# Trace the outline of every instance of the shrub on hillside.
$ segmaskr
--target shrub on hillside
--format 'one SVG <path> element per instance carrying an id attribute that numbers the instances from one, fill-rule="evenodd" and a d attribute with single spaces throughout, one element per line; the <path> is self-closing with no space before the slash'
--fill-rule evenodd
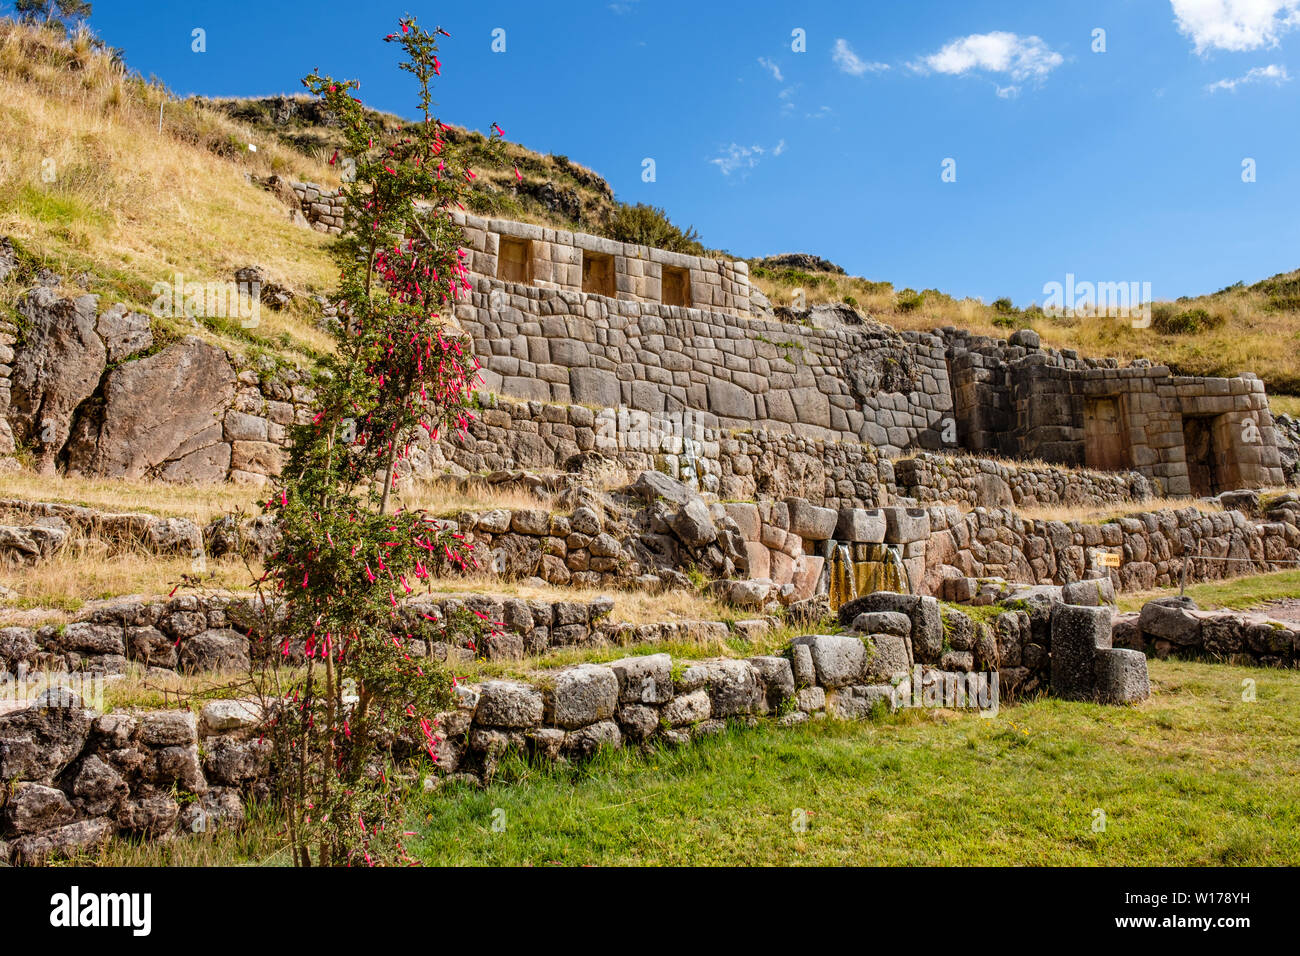
<path id="1" fill-rule="evenodd" d="M 1226 320 L 1219 313 L 1212 313 L 1203 308 L 1181 309 L 1175 304 L 1159 303 L 1152 307 L 1152 326 L 1160 333 L 1174 335 L 1195 335 L 1222 326 Z"/>
<path id="2" fill-rule="evenodd" d="M 919 308 L 923 303 L 927 294 L 923 292 L 917 292 L 911 289 L 905 289 L 897 292 L 896 304 L 897 309 L 901 312 L 912 312 Z"/>
<path id="3" fill-rule="evenodd" d="M 615 209 L 607 224 L 607 233 L 609 237 L 619 241 L 634 243 L 681 253 L 701 255 L 706 251 L 700 242 L 698 234 L 691 226 L 683 230 L 671 222 L 663 209 L 649 205 L 639 203 L 634 206 L 621 204 Z"/>

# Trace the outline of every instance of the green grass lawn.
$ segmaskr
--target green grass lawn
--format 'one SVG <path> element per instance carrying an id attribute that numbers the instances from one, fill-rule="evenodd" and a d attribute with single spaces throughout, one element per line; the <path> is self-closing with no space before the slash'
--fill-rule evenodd
<path id="1" fill-rule="evenodd" d="M 1253 608 L 1266 602 L 1283 598 L 1300 597 L 1300 570 L 1288 570 L 1267 574 L 1246 576 L 1217 581 L 1210 581 L 1188 586 L 1185 592 L 1201 607 L 1207 609 L 1223 608 L 1232 609 L 1244 609 Z M 1118 607 L 1125 611 L 1139 610 L 1148 601 L 1156 597 L 1178 594 L 1177 587 L 1153 591 L 1124 593 L 1118 596 Z"/>
<path id="2" fill-rule="evenodd" d="M 432 865 L 615 865 L 956 864 L 1215 865 L 1300 863 L 1300 673 L 1211 664 L 1152 660 L 1154 697 L 1139 708 L 1118 708 L 1045 700 L 1003 709 L 998 717 L 910 713 L 873 723 L 819 722 L 792 729 L 738 728 L 690 747 L 646 756 L 630 751 L 607 753 L 582 767 L 554 769 L 514 763 L 488 789 L 456 788 L 419 797 L 413 827 L 419 831 L 413 854 Z M 1256 701 L 1243 702 L 1243 680 L 1254 680 Z M 1104 832 L 1093 829 L 1098 809 L 1106 814 Z"/>

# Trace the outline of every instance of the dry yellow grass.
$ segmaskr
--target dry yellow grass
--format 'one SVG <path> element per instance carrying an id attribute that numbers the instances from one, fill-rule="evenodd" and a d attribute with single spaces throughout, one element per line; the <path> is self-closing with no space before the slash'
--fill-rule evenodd
<path id="1" fill-rule="evenodd" d="M 0 473 L 0 497 L 63 503 L 116 512 L 143 512 L 165 516 L 187 517 L 202 525 L 218 517 L 241 509 L 250 513 L 258 513 L 258 503 L 266 498 L 266 489 L 231 483 L 183 484 L 116 478 L 90 478 L 40 475 L 25 469 Z M 449 490 L 444 485 L 417 480 L 405 488 L 397 499 L 403 507 L 426 510 L 440 516 L 451 516 L 465 511 L 551 509 L 544 500 L 518 487 L 474 486 L 463 491 Z"/>
<path id="2" fill-rule="evenodd" d="M 1294 417 L 1300 417 L 1300 396 L 1275 394 L 1270 396 L 1270 409 L 1273 415 L 1284 414 Z"/>
<path id="3" fill-rule="evenodd" d="M 207 484 L 178 484 L 117 478 L 83 478 L 39 475 L 27 469 L 0 474 L 0 497 L 71 504 L 104 511 L 153 513 L 162 516 L 186 517 L 202 525 L 219 516 L 241 508 L 252 510 L 259 495 L 258 489 L 249 486 L 229 483 Z"/>
<path id="4" fill-rule="evenodd" d="M 135 552 L 107 554 L 96 543 L 78 539 L 71 542 L 53 558 L 37 566 L 0 570 L 0 585 L 7 589 L 0 603 L 0 617 L 11 620 L 29 610 L 75 613 L 88 602 L 132 595 L 155 597 L 167 594 L 187 576 L 200 575 L 208 586 L 237 590 L 250 586 L 250 574 L 241 561 L 208 559 L 200 564 L 186 557 L 163 557 Z"/>
<path id="5" fill-rule="evenodd" d="M 133 594 L 156 599 L 196 576 L 202 580 L 205 589 L 250 592 L 253 578 L 261 569 L 232 558 L 204 559 L 200 564 L 189 558 L 151 555 L 136 550 L 107 555 L 102 543 L 75 535 L 66 547 L 40 566 L 0 570 L 0 585 L 9 591 L 0 601 L 0 622 L 29 624 L 63 620 L 89 603 Z M 635 624 L 677 620 L 732 620 L 738 612 L 695 592 L 675 591 L 654 595 L 639 591 L 598 590 L 550 586 L 534 587 L 486 573 L 436 579 L 415 595 L 428 594 L 436 598 L 475 594 L 489 594 L 533 600 L 589 602 L 603 594 L 615 599 L 614 620 Z"/>
<path id="6" fill-rule="evenodd" d="M 276 279 L 302 291 L 328 289 L 336 270 L 326 253 L 327 237 L 291 223 L 286 206 L 246 177 L 274 173 L 329 182 L 330 168 L 274 143 L 257 143 L 257 135 L 210 108 L 174 97 L 164 88 L 132 75 L 82 33 L 69 44 L 40 29 L 0 20 L 0 191 L 0 234 L 14 236 L 25 250 L 65 277 L 90 272 L 93 290 L 141 309 L 149 309 L 154 282 L 171 282 L 179 272 L 190 281 L 231 281 L 236 268 L 258 263 Z M 263 310 L 261 327 L 251 332 L 272 347 L 328 348 L 329 338 L 311 326 L 307 302 L 285 314 Z M 198 334 L 219 339 L 221 334 L 202 328 Z M 184 321 L 181 332 L 194 330 Z"/>
<path id="7" fill-rule="evenodd" d="M 401 506 L 408 509 L 420 509 L 445 517 L 468 511 L 483 511 L 495 509 L 515 510 L 550 509 L 549 504 L 527 490 L 516 487 L 479 486 L 460 490 L 449 489 L 444 485 L 417 480 L 402 490 L 398 497 Z"/>
<path id="8" fill-rule="evenodd" d="M 1102 506 L 1090 505 L 1051 505 L 1030 507 L 1017 509 L 1017 513 L 1027 520 L 1062 521 L 1078 521 L 1092 523 L 1104 523 L 1140 513 L 1174 510 L 1191 507 L 1206 513 L 1222 511 L 1221 506 L 1191 497 L 1169 497 L 1165 498 L 1155 498 Z"/>

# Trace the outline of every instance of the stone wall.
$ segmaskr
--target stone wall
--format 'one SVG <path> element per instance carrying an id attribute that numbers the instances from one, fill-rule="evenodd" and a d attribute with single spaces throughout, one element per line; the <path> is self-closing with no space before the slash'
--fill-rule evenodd
<path id="1" fill-rule="evenodd" d="M 891 456 L 912 447 L 939 448 L 952 409 L 942 342 L 933 336 L 902 335 L 876 327 L 818 329 L 722 312 L 636 302 L 478 277 L 470 301 L 457 307 L 459 324 L 472 336 L 488 390 L 533 400 L 660 413 L 693 412 L 706 428 L 766 430 L 832 440 L 864 442 Z"/>
<path id="2" fill-rule="evenodd" d="M 748 263 L 683 254 L 600 237 L 500 219 L 486 219 L 453 211 L 452 219 L 462 225 L 471 255 L 469 265 L 472 273 L 510 283 L 581 294 L 588 292 L 622 302 L 672 306 L 748 315 L 751 309 Z"/>
<path id="3" fill-rule="evenodd" d="M 1139 612 L 1116 615 L 1112 637 L 1115 646 L 1131 648 L 1163 658 L 1170 656 L 1197 659 L 1209 659 L 1247 666 L 1272 666 L 1293 667 L 1300 664 L 1300 626 L 1271 619 L 1265 614 L 1228 611 L 1201 611 L 1189 597 L 1170 596 L 1150 602 Z"/>
<path id="4" fill-rule="evenodd" d="M 1009 506 L 1024 507 L 1059 505 L 1101 505 L 1150 498 L 1154 490 L 1151 482 L 1139 472 L 1107 473 L 1029 464 L 1020 464 L 967 456 L 949 457 L 932 454 L 922 454 L 892 462 L 897 494 L 924 504 L 939 502 L 991 507 Z"/>
<path id="5" fill-rule="evenodd" d="M 309 224 L 317 231 L 332 234 L 340 234 L 344 223 L 345 201 L 336 191 L 312 182 L 290 182 L 289 186 L 299 201 L 303 215 Z"/>
<path id="6" fill-rule="evenodd" d="M 852 720 L 908 706 L 996 708 L 1004 694 L 1050 675 L 1051 690 L 1112 703 L 1139 701 L 1149 694 L 1144 657 L 1136 651 L 1109 648 L 1109 608 L 1076 608 L 1095 628 L 1064 627 L 1060 604 L 1044 615 L 1011 611 L 989 628 L 954 612 L 946 628 L 935 599 L 878 594 L 850 612 L 854 629 L 850 634 L 797 636 L 781 656 L 676 661 L 666 653 L 626 657 L 604 664 L 580 664 L 547 674 L 545 679 L 495 680 L 457 685 L 453 708 L 433 717 L 435 770 L 444 780 L 492 776 L 501 757 L 513 749 L 543 760 L 581 759 L 606 746 L 680 744 L 723 730 L 728 720 L 753 722 L 767 715 L 788 726 L 819 715 Z M 197 714 L 191 710 L 93 712 L 72 692 L 57 686 L 30 703 L 0 714 L 0 862 L 31 864 L 93 848 L 117 833 L 152 838 L 240 826 L 245 798 L 269 796 L 272 747 L 263 730 L 264 706 L 258 699 L 208 701 Z M 1055 657 L 1086 658 L 1086 675 L 1057 665 Z M 393 749 L 413 755 L 419 748 L 399 739 Z"/>
<path id="7" fill-rule="evenodd" d="M 265 615 L 255 596 L 188 595 L 162 600 L 127 598 L 109 601 L 75 615 L 71 623 L 33 627 L 0 627 L 0 675 L 15 674 L 20 670 L 123 674 L 129 660 L 148 667 L 187 672 L 247 669 L 250 657 L 260 652 L 247 638 Z M 637 627 L 611 618 L 614 600 L 555 602 L 471 595 L 404 601 L 401 613 L 407 632 L 401 635 L 413 655 L 458 659 L 478 654 L 493 659 L 516 659 L 562 646 L 591 645 L 673 637 L 682 638 L 716 636 L 717 627 L 726 632 L 726 625 L 707 622 L 681 622 Z M 480 649 L 450 646 L 444 624 L 460 610 L 478 611 L 500 625 Z M 301 641 L 288 649 L 290 657 L 301 657 Z"/>
<path id="8" fill-rule="evenodd" d="M 1082 359 L 1073 350 L 1042 350 L 1036 334 L 1022 329 L 1005 342 L 946 327 L 941 332 L 946 340 L 960 444 L 973 451 L 1109 470 L 1134 470 L 1159 482 L 1164 494 L 1210 496 L 1229 489 L 1277 486 L 1285 482 L 1277 437 L 1262 381 L 1248 373 L 1232 378 L 1204 378 L 1173 375 L 1169 368 L 1140 360 L 1122 369 L 1114 359 Z"/>
<path id="9" fill-rule="evenodd" d="M 1068 584 L 1098 572 L 1108 575 L 1118 590 L 1138 590 L 1178 586 L 1186 568 L 1189 582 L 1284 570 L 1300 562 L 1300 512 L 1288 510 L 1273 512 L 1266 521 L 1254 521 L 1239 511 L 1205 512 L 1192 508 L 1146 512 L 1106 522 L 1029 520 L 1008 509 L 978 508 L 964 515 L 957 507 L 930 506 L 930 532 L 925 550 L 925 592 L 942 593 L 945 578 L 998 578 L 1030 584 Z M 1106 568 L 1100 555 L 1104 552 L 1119 556 L 1119 568 Z"/>
<path id="10" fill-rule="evenodd" d="M 887 503 L 893 467 L 869 445 L 809 438 L 790 433 L 705 427 L 699 418 L 689 413 L 650 413 L 625 407 L 594 409 L 580 405 L 515 401 L 484 394 L 484 407 L 470 424 L 465 438 L 446 436 L 436 444 L 420 441 L 411 464 L 417 474 L 431 475 L 447 471 L 461 475 L 513 469 L 564 469 L 575 456 L 592 451 L 614 458 L 628 471 L 657 470 L 727 500 L 799 497 L 830 506 L 873 507 Z"/>

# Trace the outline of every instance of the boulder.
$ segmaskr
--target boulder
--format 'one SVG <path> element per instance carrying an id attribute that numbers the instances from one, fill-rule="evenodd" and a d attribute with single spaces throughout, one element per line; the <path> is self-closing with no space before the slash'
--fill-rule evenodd
<path id="1" fill-rule="evenodd" d="M 698 549 L 711 543 L 717 538 L 717 530 L 711 518 L 708 508 L 700 498 L 694 498 L 678 509 L 671 521 L 672 529 L 685 546 L 692 549 Z"/>
<path id="2" fill-rule="evenodd" d="M 765 701 L 769 710 L 777 711 L 786 699 L 793 697 L 795 690 L 795 685 L 791 663 L 787 658 L 772 656 L 756 656 L 748 659 L 758 673 L 765 690 Z"/>
<path id="3" fill-rule="evenodd" d="M 33 447 L 37 470 L 44 474 L 53 474 L 59 453 L 68 441 L 76 409 L 96 392 L 107 362 L 107 351 L 96 330 L 97 297 L 89 294 L 73 299 L 60 297 L 48 288 L 36 288 L 19 299 L 16 310 L 25 321 L 23 344 L 14 357 L 7 417 L 17 442 Z"/>
<path id="4" fill-rule="evenodd" d="M 1201 618 L 1195 613 L 1197 609 L 1194 601 L 1186 597 L 1170 596 L 1156 599 L 1144 605 L 1140 613 L 1139 626 L 1144 635 L 1150 639 L 1166 640 L 1181 646 L 1196 646 L 1202 644 Z"/>
<path id="5" fill-rule="evenodd" d="M 869 677 L 887 681 L 901 674 L 906 675 L 913 665 L 907 638 L 893 634 L 874 634 L 869 639 L 869 655 L 863 672 Z"/>
<path id="6" fill-rule="evenodd" d="M 892 711 L 896 708 L 894 688 L 886 683 L 876 685 L 855 685 L 844 687 L 827 696 L 825 705 L 828 713 L 837 718 L 850 720 L 865 719 L 880 711 Z"/>
<path id="7" fill-rule="evenodd" d="M 837 523 L 833 537 L 838 541 L 854 543 L 884 543 L 887 527 L 886 519 L 883 510 L 877 509 L 842 508 L 839 513 Z"/>
<path id="8" fill-rule="evenodd" d="M 803 498 L 792 497 L 786 499 L 790 524 L 789 531 L 806 540 L 821 541 L 834 537 L 840 514 L 836 510 L 813 505 Z"/>
<path id="9" fill-rule="evenodd" d="M 1064 603 L 1079 606 L 1098 606 L 1105 604 L 1114 606 L 1116 602 L 1116 595 L 1113 583 L 1109 577 L 1070 582 L 1062 586 L 1062 599 Z"/>
<path id="10" fill-rule="evenodd" d="M 194 714 L 187 710 L 173 710 L 171 711 L 152 711 L 141 715 L 139 723 L 139 736 L 142 743 L 151 747 L 184 746 L 195 743 L 197 739 L 197 722 Z"/>
<path id="11" fill-rule="evenodd" d="M 150 316 L 129 311 L 124 304 L 119 303 L 111 306 L 97 318 L 96 329 L 106 348 L 108 363 L 118 363 L 141 351 L 149 348 L 153 343 Z"/>
<path id="12" fill-rule="evenodd" d="M 629 703 L 650 704 L 665 704 L 673 698 L 672 661 L 668 654 L 656 654 L 618 659 L 609 665 L 619 683 L 619 700 Z"/>
<path id="13" fill-rule="evenodd" d="M 838 635 L 811 635 L 794 638 L 793 644 L 807 646 L 816 675 L 816 683 L 826 688 L 835 688 L 856 683 L 863 675 L 867 657 L 867 647 L 860 638 Z"/>
<path id="14" fill-rule="evenodd" d="M 51 830 L 23 837 L 13 842 L 11 851 L 14 861 L 28 865 L 39 865 L 52 857 L 72 854 L 103 843 L 112 835 L 116 828 L 112 821 L 105 816 L 70 824 Z"/>
<path id="15" fill-rule="evenodd" d="M 81 753 L 90 731 L 94 714 L 85 709 L 80 698 L 63 688 L 55 688 L 40 695 L 33 706 L 0 716 L 0 781 L 29 781 L 48 785 Z"/>
<path id="16" fill-rule="evenodd" d="M 630 493 L 640 497 L 648 503 L 660 499 L 680 507 L 693 500 L 699 499 L 699 495 L 686 485 L 660 472 L 654 471 L 642 471 L 629 488 Z"/>
<path id="17" fill-rule="evenodd" d="M 92 755 L 82 759 L 71 777 L 69 790 L 83 814 L 97 816 L 109 812 L 129 793 L 129 786 L 120 772 L 98 756 Z"/>
<path id="18" fill-rule="evenodd" d="M 912 620 L 907 614 L 888 611 L 878 611 L 859 614 L 853 621 L 852 629 L 860 634 L 876 635 L 881 634 L 896 635 L 902 637 L 910 637 L 912 630 Z"/>
<path id="19" fill-rule="evenodd" d="M 886 520 L 886 529 L 885 542 L 892 544 L 904 544 L 926 540 L 930 532 L 929 512 L 924 509 L 919 509 L 891 506 L 882 509 Z"/>
<path id="20" fill-rule="evenodd" d="M 21 783 L 16 786 L 5 807 L 5 816 L 11 829 L 20 834 L 34 833 L 69 823 L 76 816 L 76 812 L 62 791 L 53 787 L 31 783 Z"/>
<path id="21" fill-rule="evenodd" d="M 486 727 L 522 728 L 537 726 L 542 723 L 545 712 L 545 703 L 542 693 L 531 686 L 513 681 L 493 680 L 484 684 L 475 712 L 475 722 Z"/>
<path id="22" fill-rule="evenodd" d="M 202 724 L 205 732 L 210 734 L 247 729 L 258 725 L 262 718 L 261 707 L 256 700 L 224 699 L 211 701 L 204 705 L 201 714 Z"/>
<path id="23" fill-rule="evenodd" d="M 565 734 L 563 745 L 564 750 L 580 758 L 588 757 L 600 749 L 611 748 L 618 748 L 622 746 L 622 734 L 618 724 L 611 720 L 605 720 Z"/>
<path id="24" fill-rule="evenodd" d="M 670 727 L 678 727 L 696 723 L 710 718 L 712 711 L 711 698 L 706 690 L 700 689 L 689 693 L 681 694 L 671 699 L 661 710 L 661 717 Z"/>
<path id="25" fill-rule="evenodd" d="M 139 478 L 167 468 L 207 446 L 223 444 L 221 418 L 235 394 L 235 373 L 224 351 L 192 335 L 148 357 L 120 365 L 109 374 L 103 390 L 104 406 L 93 419 L 80 425 L 68 448 L 68 472 L 77 475 Z M 183 471 L 171 470 L 167 476 L 173 480 L 192 480 L 207 476 Z M 186 397 L 183 402 L 174 400 L 179 395 Z"/>
<path id="26" fill-rule="evenodd" d="M 712 716 L 718 718 L 758 712 L 764 689 L 753 665 L 743 660 L 717 660 L 696 663 L 686 669 L 682 679 L 684 685 L 693 688 L 703 687 L 709 694 Z"/>

